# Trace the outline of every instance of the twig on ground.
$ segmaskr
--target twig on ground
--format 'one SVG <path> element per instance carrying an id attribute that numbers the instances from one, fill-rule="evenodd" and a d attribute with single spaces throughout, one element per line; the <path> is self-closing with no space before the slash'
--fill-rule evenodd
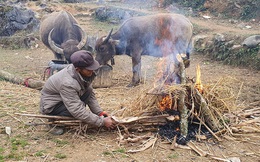
<path id="1" fill-rule="evenodd" d="M 215 134 L 207 125 L 206 125 L 204 121 L 202 121 L 195 113 L 194 115 L 206 128 L 218 141 L 223 141 L 216 135 Z"/>
<path id="2" fill-rule="evenodd" d="M 208 153 L 202 150 L 191 141 L 190 140 L 187 144 L 187 146 L 188 146 L 197 153 L 201 156 L 204 157 L 208 155 Z"/>

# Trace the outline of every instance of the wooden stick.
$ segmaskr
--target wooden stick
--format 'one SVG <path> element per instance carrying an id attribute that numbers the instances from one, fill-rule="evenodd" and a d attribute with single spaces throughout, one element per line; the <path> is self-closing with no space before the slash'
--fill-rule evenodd
<path id="1" fill-rule="evenodd" d="M 260 117 L 253 119 L 237 124 L 236 126 L 243 126 L 254 123 L 259 122 L 260 122 Z"/>
<path id="2" fill-rule="evenodd" d="M 43 162 L 45 162 L 49 156 L 51 154 L 47 154 L 44 159 Z"/>
<path id="3" fill-rule="evenodd" d="M 10 116 L 19 122 L 23 122 L 21 120 L 13 116 L 12 114 L 8 113 L 6 114 Z"/>
<path id="4" fill-rule="evenodd" d="M 29 114 L 13 113 L 16 115 L 25 116 L 40 118 L 54 119 L 69 120 L 78 120 L 72 117 L 63 116 L 59 116 L 45 115 L 30 114 Z"/>
<path id="5" fill-rule="evenodd" d="M 215 135 L 219 135 L 226 132 L 228 130 L 225 128 L 215 133 Z"/>
<path id="6" fill-rule="evenodd" d="M 57 120 L 52 122 L 55 124 L 58 123 L 84 123 L 80 120 L 60 120 L 62 121 Z"/>
<path id="7" fill-rule="evenodd" d="M 79 123 L 60 123 L 48 122 L 44 122 L 42 123 L 25 123 L 25 125 L 32 126 L 45 125 L 49 125 L 53 124 L 62 126 L 66 125 L 64 126 L 78 126 L 81 124 Z"/>
<path id="8" fill-rule="evenodd" d="M 260 110 L 260 107 L 256 107 L 258 108 L 254 108 L 246 110 L 244 111 L 246 112 L 253 112 L 259 110 Z"/>
<path id="9" fill-rule="evenodd" d="M 202 114 L 204 116 L 205 120 L 209 126 L 209 127 L 215 131 L 219 130 L 221 127 L 222 129 L 222 127 L 219 122 L 215 117 L 214 115 L 209 108 L 205 99 L 204 98 L 196 88 L 195 89 L 195 93 L 200 101 L 200 107 L 201 113 L 199 114 Z"/>
<path id="10" fill-rule="evenodd" d="M 208 155 L 208 153 L 204 151 L 199 148 L 191 141 L 190 140 L 187 144 L 187 146 L 188 146 L 197 153 L 201 156 L 204 157 Z"/>
<path id="11" fill-rule="evenodd" d="M 128 138 L 123 140 L 124 142 L 122 143 L 135 143 L 140 141 L 144 139 L 148 139 L 152 137 L 151 135 L 149 136 L 145 135 L 143 136 L 139 136 L 132 138 Z"/>
<path id="12" fill-rule="evenodd" d="M 145 94 L 150 95 L 162 95 L 163 96 L 167 94 L 168 93 L 156 93 L 148 92 Z"/>
<path id="13" fill-rule="evenodd" d="M 118 118 L 114 116 L 112 116 L 112 120 L 113 118 L 117 123 L 124 124 L 130 123 L 138 121 L 145 119 L 159 119 L 161 118 L 166 120 L 165 118 L 169 116 L 168 114 L 162 114 L 164 115 L 151 116 L 147 116 L 135 117 L 119 118 Z"/>
<path id="14" fill-rule="evenodd" d="M 238 114 L 238 116 L 244 117 L 247 118 L 251 117 L 251 116 L 256 114 L 260 114 L 260 110 L 257 110 L 253 111 L 248 111 L 242 114 Z"/>
<path id="15" fill-rule="evenodd" d="M 204 123 L 206 122 L 203 122 L 195 113 L 194 115 L 206 128 L 218 141 L 222 141 L 219 137 L 218 139 L 218 135 L 217 137 L 214 132 Z"/>
<path id="16" fill-rule="evenodd" d="M 171 144 L 170 148 L 171 150 L 175 150 L 175 146 L 177 142 L 176 143 L 177 139 L 177 135 L 175 135 Z"/>

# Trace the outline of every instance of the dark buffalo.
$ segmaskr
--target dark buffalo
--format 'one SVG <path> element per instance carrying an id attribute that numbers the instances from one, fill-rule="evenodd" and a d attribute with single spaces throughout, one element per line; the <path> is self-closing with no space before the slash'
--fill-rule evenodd
<path id="1" fill-rule="evenodd" d="M 47 15 L 42 19 L 40 27 L 40 34 L 42 42 L 51 50 L 52 50 L 55 56 L 58 60 L 62 60 L 67 61 L 70 63 L 70 58 L 71 54 L 83 48 L 86 43 L 87 38 L 86 34 L 78 24 L 76 20 L 71 13 L 65 11 L 61 11 L 59 12 L 54 12 L 49 15 Z"/>
<path id="2" fill-rule="evenodd" d="M 112 61 L 114 56 L 120 54 L 126 54 L 132 57 L 132 69 L 133 73 L 132 82 L 127 86 L 133 86 L 137 85 L 140 81 L 141 77 L 141 55 L 149 55 L 157 57 L 166 57 L 173 60 L 169 65 L 173 62 L 178 65 L 179 63 L 176 57 L 179 54 L 183 56 L 184 53 L 186 59 L 188 59 L 192 48 L 192 33 L 193 27 L 191 23 L 185 16 L 177 14 L 157 14 L 155 15 L 134 17 L 127 20 L 122 24 L 118 31 L 116 31 L 113 35 L 111 30 L 108 36 L 105 36 L 98 39 L 96 43 L 95 49 L 97 53 L 96 60 L 102 65 L 107 64 L 110 59 Z"/>

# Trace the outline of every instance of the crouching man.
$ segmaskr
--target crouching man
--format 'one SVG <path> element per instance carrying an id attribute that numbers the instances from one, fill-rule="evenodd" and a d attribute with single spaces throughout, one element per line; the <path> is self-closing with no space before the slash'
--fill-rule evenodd
<path id="1" fill-rule="evenodd" d="M 108 128 L 114 128 L 115 124 L 109 115 L 102 110 L 97 100 L 93 91 L 92 82 L 96 75 L 94 71 L 98 69 L 100 65 L 93 57 L 91 53 L 85 50 L 81 50 L 76 52 L 72 54 L 70 58 L 72 63 L 65 68 L 50 77 L 45 84 L 41 91 L 40 106 L 40 112 L 47 115 L 66 116 L 73 117 L 77 119 L 81 120 L 86 123 L 99 127 L 104 126 Z M 65 133 L 63 127 L 56 127 L 52 129 L 51 133 L 58 135 Z M 86 104 L 90 108 L 88 109 L 86 108 Z"/>

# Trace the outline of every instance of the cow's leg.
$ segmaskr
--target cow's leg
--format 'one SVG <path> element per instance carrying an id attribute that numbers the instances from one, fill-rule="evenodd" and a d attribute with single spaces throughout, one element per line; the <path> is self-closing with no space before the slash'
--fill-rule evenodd
<path id="1" fill-rule="evenodd" d="M 135 86 L 139 84 L 141 80 L 141 48 L 135 48 L 132 53 L 132 72 L 133 70 L 132 82 L 126 87 L 131 87 Z"/>

